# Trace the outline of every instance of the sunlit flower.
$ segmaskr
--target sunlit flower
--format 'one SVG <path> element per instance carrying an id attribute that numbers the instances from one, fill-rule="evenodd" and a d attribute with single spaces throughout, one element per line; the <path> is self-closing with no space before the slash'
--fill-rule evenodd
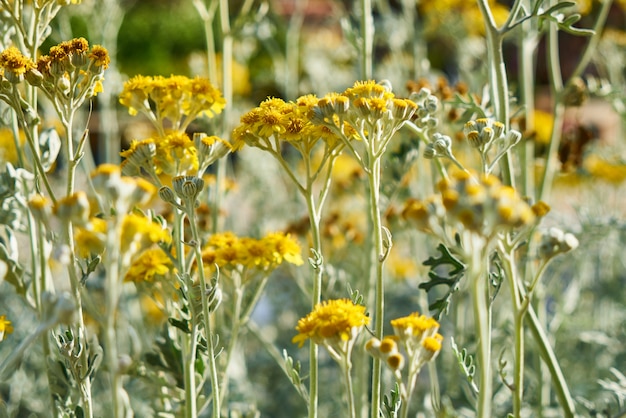
<path id="1" fill-rule="evenodd" d="M 533 209 L 512 187 L 504 185 L 493 175 L 483 175 L 477 179 L 467 172 L 460 171 L 455 173 L 448 179 L 441 180 L 438 185 L 440 196 L 434 196 L 425 201 L 410 199 L 406 202 L 403 212 L 404 218 L 414 223 L 420 229 L 430 232 L 442 232 L 441 225 L 445 223 L 463 229 L 490 240 L 496 233 L 505 229 L 516 228 L 532 225 L 538 216 L 545 215 L 547 208 L 540 206 L 535 207 L 537 215 Z"/>
<path id="2" fill-rule="evenodd" d="M 10 129 L 6 128 L 0 128 L 0 166 L 3 166 L 4 163 L 8 162 L 15 166 L 18 164 L 18 151 L 16 148 L 16 144 L 13 133 Z M 20 133 L 19 144 L 23 144 L 25 140 L 21 132 Z"/>
<path id="3" fill-rule="evenodd" d="M 370 322 L 370 318 L 366 315 L 364 306 L 360 305 L 356 305 L 348 299 L 338 299 L 334 300 L 324 301 L 316 305 L 313 311 L 306 316 L 300 319 L 296 328 L 299 334 L 292 338 L 292 342 L 297 343 L 301 348 L 307 339 L 311 339 L 314 343 L 321 344 L 325 342 L 334 346 L 336 343 L 347 342 L 355 339 L 361 329 Z"/>
<path id="4" fill-rule="evenodd" d="M 172 261 L 162 249 L 158 248 L 151 248 L 144 251 L 138 256 L 133 261 L 124 278 L 124 281 L 141 282 L 153 282 L 157 277 L 162 277 L 175 270 Z"/>
<path id="5" fill-rule="evenodd" d="M 73 223 L 76 225 L 85 225 L 89 219 L 90 211 L 90 206 L 88 198 L 85 192 L 79 191 L 62 198 L 57 201 L 53 209 L 54 214 L 64 221 Z"/>
<path id="6" fill-rule="evenodd" d="M 107 223 L 104 219 L 96 217 L 92 217 L 87 224 L 76 229 L 74 238 L 78 255 L 84 258 L 104 253 L 105 243 L 107 227 Z"/>
<path id="7" fill-rule="evenodd" d="M 534 128 L 535 134 L 534 138 L 536 143 L 543 145 L 549 144 L 552 133 L 554 122 L 554 117 L 551 113 L 539 110 L 535 110 L 534 115 Z"/>
<path id="8" fill-rule="evenodd" d="M 125 82 L 123 90 L 119 98 L 120 103 L 129 109 L 129 114 L 134 115 L 138 112 L 144 113 L 160 132 L 164 130 L 163 120 L 168 118 L 174 129 L 182 131 L 193 120 L 201 115 L 212 117 L 221 112 L 225 106 L 225 101 L 220 91 L 211 84 L 208 79 L 199 77 L 193 79 L 183 76 L 173 75 L 169 77 L 155 76 L 156 77 L 138 75 Z"/>
<path id="9" fill-rule="evenodd" d="M 0 65 L 4 70 L 4 75 L 10 82 L 17 82 L 21 81 L 28 70 L 35 68 L 34 62 L 29 58 L 25 56 L 15 47 L 9 47 L 0 54 Z"/>
<path id="10" fill-rule="evenodd" d="M 152 245 L 160 242 L 171 243 L 171 237 L 168 230 L 158 223 L 145 216 L 139 215 L 133 213 L 125 216 L 122 223 L 120 242 L 120 250 L 122 254 L 130 252 L 134 254 L 142 251 Z"/>
<path id="11" fill-rule="evenodd" d="M 123 173 L 129 175 L 138 175 L 143 170 L 154 176 L 163 174 L 172 177 L 197 173 L 199 167 L 198 152 L 193 142 L 185 132 L 172 131 L 163 136 L 159 136 L 142 140 L 135 140 L 131 142 L 129 149 L 123 151 L 119 154 L 125 159 L 122 165 Z"/>
<path id="12" fill-rule="evenodd" d="M 586 170 L 593 178 L 604 181 L 611 184 L 616 185 L 622 184 L 626 179 L 626 163 L 618 161 L 611 161 L 601 158 L 596 155 L 591 155 L 584 160 L 584 167 Z"/>
<path id="13" fill-rule="evenodd" d="M 268 271 L 277 267 L 284 262 L 296 265 L 302 265 L 301 248 L 295 239 L 283 233 L 271 233 L 260 239 L 245 237 L 238 237 L 231 232 L 225 232 L 212 235 L 203 249 L 202 255 L 203 263 L 209 266 L 216 265 L 222 268 L 247 268 Z"/>
<path id="14" fill-rule="evenodd" d="M 428 336 L 434 335 L 437 331 L 439 327 L 439 323 L 434 318 L 421 315 L 416 312 L 414 312 L 407 316 L 391 320 L 391 324 L 395 334 L 403 343 L 411 340 L 420 343 Z"/>

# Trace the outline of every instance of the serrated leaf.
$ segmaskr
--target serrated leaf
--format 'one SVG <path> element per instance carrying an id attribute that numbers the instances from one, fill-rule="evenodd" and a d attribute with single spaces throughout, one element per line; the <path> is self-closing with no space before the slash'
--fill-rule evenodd
<path id="1" fill-rule="evenodd" d="M 455 257 L 445 245 L 440 244 L 437 248 L 441 255 L 438 257 L 429 257 L 423 264 L 431 268 L 428 274 L 429 281 L 419 284 L 419 288 L 429 292 L 435 287 L 443 285 L 449 287 L 444 295 L 429 305 L 429 309 L 434 312 L 433 317 L 438 320 L 442 314 L 447 311 L 450 301 L 452 295 L 458 288 L 460 281 L 464 275 L 466 267 L 459 259 Z M 447 267 L 446 278 L 434 270 L 442 267 Z"/>

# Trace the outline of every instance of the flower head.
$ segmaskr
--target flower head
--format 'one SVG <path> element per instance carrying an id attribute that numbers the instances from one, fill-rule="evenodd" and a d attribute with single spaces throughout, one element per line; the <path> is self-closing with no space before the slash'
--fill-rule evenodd
<path id="1" fill-rule="evenodd" d="M 124 278 L 124 281 L 141 282 L 153 282 L 155 278 L 165 276 L 170 272 L 175 270 L 172 261 L 162 249 L 158 248 L 151 248 L 144 251 L 137 257 L 133 261 Z"/>
<path id="2" fill-rule="evenodd" d="M 193 79 L 183 76 L 173 75 L 169 77 L 155 76 L 156 77 L 138 75 L 127 81 L 119 98 L 120 103 L 129 109 L 129 114 L 134 115 L 138 112 L 144 113 L 155 124 L 158 131 L 162 132 L 164 128 L 161 123 L 164 119 L 168 119 L 174 128 L 181 131 L 193 120 L 202 115 L 212 117 L 221 112 L 225 106 L 225 100 L 218 89 L 213 86 L 206 78 L 197 77 Z"/>
<path id="3" fill-rule="evenodd" d="M 35 68 L 34 62 L 29 58 L 25 56 L 15 47 L 9 47 L 0 54 L 0 65 L 4 70 L 4 75 L 10 82 L 18 82 L 22 81 L 26 72 Z"/>
<path id="4" fill-rule="evenodd" d="M 292 342 L 298 343 L 301 348 L 307 339 L 311 339 L 315 343 L 320 344 L 325 343 L 337 343 L 350 341 L 355 339 L 362 327 L 369 324 L 370 318 L 366 315 L 364 306 L 360 305 L 355 305 L 350 299 L 336 299 L 322 302 L 316 305 L 313 311 L 306 316 L 300 319 L 296 328 L 299 334 L 292 338 Z"/>

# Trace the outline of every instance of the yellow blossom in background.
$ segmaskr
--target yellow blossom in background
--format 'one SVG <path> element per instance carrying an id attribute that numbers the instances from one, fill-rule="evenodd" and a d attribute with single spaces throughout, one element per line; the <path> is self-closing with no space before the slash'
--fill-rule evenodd
<path id="1" fill-rule="evenodd" d="M 626 180 L 626 163 L 617 161 L 613 162 L 594 155 L 589 155 L 584 161 L 583 166 L 591 176 L 595 179 L 601 180 L 614 185 L 618 185 L 622 183 Z"/>
<path id="2" fill-rule="evenodd" d="M 315 343 L 320 344 L 330 339 L 330 342 L 354 340 L 361 329 L 370 323 L 370 319 L 365 312 L 366 308 L 361 305 L 355 305 L 350 299 L 338 299 L 334 300 L 324 301 L 316 305 L 313 311 L 306 316 L 300 319 L 296 328 L 298 334 L 292 338 L 292 342 L 298 344 L 301 348 L 307 339 L 311 339 Z"/>
<path id="3" fill-rule="evenodd" d="M 418 271 L 418 266 L 413 257 L 408 256 L 401 254 L 394 248 L 389 254 L 384 267 L 389 271 L 392 277 L 399 280 L 409 279 L 415 277 Z"/>
<path id="4" fill-rule="evenodd" d="M 0 128 L 0 164 L 8 162 L 15 166 L 18 162 L 18 155 L 14 138 L 13 133 L 10 129 L 6 128 Z M 22 132 L 20 131 L 20 135 L 19 141 L 20 145 L 24 144 L 25 138 Z"/>
<path id="5" fill-rule="evenodd" d="M 139 214 L 129 214 L 124 217 L 122 224 L 120 242 L 120 250 L 122 254 L 129 252 L 135 253 L 139 252 L 153 244 L 161 242 L 170 243 L 171 239 L 169 231 L 159 224 L 147 217 Z"/>
<path id="6" fill-rule="evenodd" d="M 364 175 L 364 171 L 360 165 L 352 156 L 345 154 L 341 154 L 336 160 L 332 170 L 332 174 L 333 184 L 334 184 L 343 189 L 347 188 L 354 184 L 356 179 L 362 178 Z"/>
<path id="7" fill-rule="evenodd" d="M 158 176 L 164 175 L 163 183 L 168 183 L 164 177 L 174 177 L 184 175 L 191 175 L 197 173 L 199 166 L 198 151 L 194 143 L 185 132 L 171 131 L 164 135 L 141 140 L 133 140 L 127 150 L 120 152 L 120 156 L 125 159 L 122 164 L 122 172 L 127 175 L 139 175 L 142 170 Z"/>
<path id="8" fill-rule="evenodd" d="M 199 77 L 191 79 L 184 76 L 173 75 L 169 77 L 138 75 L 125 82 L 123 90 L 119 97 L 120 104 L 128 108 L 130 115 L 135 115 L 139 112 L 144 113 L 160 132 L 164 130 L 163 120 L 168 119 L 172 125 L 173 129 L 182 131 L 193 120 L 201 115 L 212 117 L 221 112 L 225 106 L 225 100 L 218 89 L 212 85 L 208 79 Z"/>
<path id="9" fill-rule="evenodd" d="M 13 328 L 11 324 L 11 321 L 7 319 L 5 315 L 0 315 L 0 342 L 2 342 L 7 334 L 11 334 L 13 332 Z"/>
<path id="10" fill-rule="evenodd" d="M 481 13 L 476 2 L 461 0 L 418 0 L 419 13 L 426 18 L 426 29 L 428 33 L 436 33 L 451 23 L 461 21 L 467 34 L 477 36 L 485 36 L 485 28 Z M 509 12 L 506 6 L 493 0 L 489 0 L 488 3 L 497 26 L 501 26 L 507 19 Z"/>
<path id="11" fill-rule="evenodd" d="M 300 247 L 296 240 L 289 235 L 280 232 L 271 233 L 260 239 L 245 237 L 238 237 L 231 232 L 216 233 L 210 237 L 203 249 L 202 255 L 203 263 L 208 267 L 215 265 L 221 268 L 256 268 L 266 271 L 277 267 L 284 262 L 296 265 L 303 265 Z"/>
<path id="12" fill-rule="evenodd" d="M 160 325 L 166 321 L 168 316 L 166 312 L 165 308 L 162 304 L 162 296 L 157 293 L 151 296 L 143 293 L 140 297 L 140 301 L 141 307 L 145 315 L 150 321 L 151 324 Z"/>
<path id="13" fill-rule="evenodd" d="M 133 261 L 124 278 L 124 281 L 139 282 L 152 282 L 156 278 L 164 276 L 173 271 L 175 271 L 171 260 L 161 248 L 151 248 L 144 251 L 138 256 Z"/>
<path id="14" fill-rule="evenodd" d="M 107 227 L 107 223 L 104 219 L 93 216 L 85 226 L 76 228 L 74 238 L 78 255 L 84 258 L 88 258 L 92 255 L 96 255 L 100 254 L 104 251 Z"/>
<path id="15" fill-rule="evenodd" d="M 552 113 L 547 112 L 539 110 L 535 110 L 534 115 L 534 119 L 535 142 L 542 145 L 548 145 L 551 137 L 554 123 L 554 117 Z"/>

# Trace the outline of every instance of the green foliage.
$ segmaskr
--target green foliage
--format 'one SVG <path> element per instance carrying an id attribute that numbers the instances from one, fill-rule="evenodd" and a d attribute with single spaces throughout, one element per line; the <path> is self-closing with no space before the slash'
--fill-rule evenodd
<path id="1" fill-rule="evenodd" d="M 473 357 L 469 354 L 465 348 L 459 351 L 459 349 L 455 342 L 452 336 L 450 345 L 456 357 L 459 367 L 461 371 L 467 379 L 468 382 L 472 391 L 475 395 L 478 394 L 479 390 L 474 380 L 474 376 L 476 371 L 476 367 L 474 363 Z"/>
<path id="2" fill-rule="evenodd" d="M 429 305 L 429 310 L 434 311 L 433 317 L 439 319 L 443 313 L 447 312 L 452 296 L 458 289 L 461 280 L 465 273 L 466 267 L 457 257 L 456 258 L 444 244 L 440 244 L 437 248 L 441 255 L 440 257 L 429 257 L 423 264 L 431 268 L 428 274 L 430 281 L 419 284 L 419 288 L 429 292 L 434 288 L 438 286 L 446 286 L 447 288 L 444 295 Z M 440 270 L 448 268 L 443 272 Z"/>
<path id="3" fill-rule="evenodd" d="M 384 416 L 387 418 L 397 418 L 399 413 L 402 401 L 400 395 L 400 389 L 398 384 L 396 381 L 394 388 L 390 392 L 389 396 L 384 394 L 383 400 Z"/>

